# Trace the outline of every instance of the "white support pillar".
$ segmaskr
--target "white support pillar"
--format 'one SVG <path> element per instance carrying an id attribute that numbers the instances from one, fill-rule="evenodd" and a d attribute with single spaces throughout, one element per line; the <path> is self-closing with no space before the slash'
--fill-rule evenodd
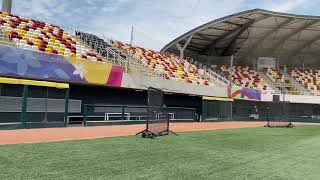
<path id="1" fill-rule="evenodd" d="M 11 13 L 12 4 L 12 0 L 2 0 L 2 11 L 4 12 Z"/>
<path id="2" fill-rule="evenodd" d="M 177 43 L 174 45 L 176 45 L 180 53 L 180 58 L 184 58 L 184 51 L 189 44 L 192 39 L 193 36 L 191 35 L 187 40 L 183 46 L 183 47 L 179 44 L 181 43 Z"/>

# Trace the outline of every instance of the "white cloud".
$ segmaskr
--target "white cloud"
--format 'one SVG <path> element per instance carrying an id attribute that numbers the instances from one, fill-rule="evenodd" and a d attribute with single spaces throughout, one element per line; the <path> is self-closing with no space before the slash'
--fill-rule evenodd
<path id="1" fill-rule="evenodd" d="M 287 12 L 291 10 L 299 7 L 307 3 L 309 2 L 307 1 L 311 2 L 308 0 L 291 0 L 289 1 L 284 1 L 279 3 L 278 1 L 272 1 L 272 3 L 265 8 L 268 9 L 275 11 L 282 12 Z"/>

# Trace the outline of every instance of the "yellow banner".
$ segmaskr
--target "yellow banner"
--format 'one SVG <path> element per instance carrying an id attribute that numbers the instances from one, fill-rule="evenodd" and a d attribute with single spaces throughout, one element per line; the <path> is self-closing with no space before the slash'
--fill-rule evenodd
<path id="1" fill-rule="evenodd" d="M 69 84 L 64 83 L 60 83 L 44 81 L 29 80 L 21 79 L 10 78 L 0 77 L 0 83 L 7 84 L 12 84 L 27 85 L 40 86 L 47 87 L 51 87 L 61 89 L 67 89 L 69 88 Z"/>
<path id="2" fill-rule="evenodd" d="M 202 96 L 204 97 L 202 97 L 203 100 L 218 101 L 228 101 L 233 102 L 234 100 L 230 98 L 215 97 Z"/>
<path id="3" fill-rule="evenodd" d="M 109 77 L 111 71 L 113 66 L 109 63 L 102 63 L 91 61 L 87 61 L 85 60 L 79 61 L 79 59 L 70 57 L 65 57 L 75 68 L 76 66 L 76 70 L 75 72 L 80 74 L 81 78 L 83 79 L 83 77 L 87 81 L 94 84 L 100 84 L 104 85 L 107 84 Z"/>

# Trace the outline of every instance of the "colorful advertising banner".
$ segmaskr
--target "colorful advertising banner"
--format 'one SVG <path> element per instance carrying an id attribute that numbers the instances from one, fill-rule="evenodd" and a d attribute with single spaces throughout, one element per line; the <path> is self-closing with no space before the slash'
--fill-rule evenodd
<path id="1" fill-rule="evenodd" d="M 52 81 L 57 80 L 61 81 L 83 83 L 103 85 L 109 86 L 120 87 L 122 82 L 123 68 L 119 66 L 117 66 L 107 63 L 103 63 L 95 62 L 88 60 L 66 57 L 60 55 L 50 54 L 29 50 L 18 48 L 6 46 L 0 46 L 0 74 L 5 75 L 9 75 L 17 77 L 26 78 L 30 78 L 52 80 Z"/>
<path id="2" fill-rule="evenodd" d="M 239 86 L 234 85 L 230 86 L 229 84 L 228 89 L 228 96 L 229 98 L 238 99 L 248 100 L 257 101 L 261 101 L 261 91 L 256 89 L 248 88 L 246 88 Z"/>

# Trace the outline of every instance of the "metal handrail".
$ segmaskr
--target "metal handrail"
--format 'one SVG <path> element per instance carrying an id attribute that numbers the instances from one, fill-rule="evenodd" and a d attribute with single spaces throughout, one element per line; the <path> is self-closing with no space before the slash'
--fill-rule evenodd
<path id="1" fill-rule="evenodd" d="M 215 83 L 216 85 L 217 81 L 220 85 L 225 86 L 227 85 L 225 84 L 230 84 L 230 82 L 229 81 L 218 74 L 212 71 L 213 70 L 209 71 L 208 69 L 199 68 L 202 69 L 205 71 L 205 75 L 208 77 L 206 79 L 213 81 L 213 83 Z M 108 38 L 105 40 L 110 46 L 114 46 L 112 44 L 112 40 Z M 129 57 L 135 60 L 136 61 L 138 61 L 141 60 L 133 56 L 131 56 Z M 127 54 L 127 53 L 122 50 L 118 49 L 117 50 L 117 51 Z M 161 75 L 161 74 L 155 71 L 154 71 L 158 76 Z M 143 66 L 146 68 L 149 68 L 147 67 Z"/>
<path id="2" fill-rule="evenodd" d="M 108 38 L 107 38 L 103 40 L 113 48 L 110 48 L 114 51 L 116 51 L 120 54 L 124 54 L 125 55 L 130 68 L 135 69 L 133 70 L 140 71 L 141 73 L 141 75 L 147 75 L 155 77 L 160 77 L 161 75 L 160 73 L 155 71 L 151 71 L 148 67 L 143 66 L 142 64 L 138 63 L 138 61 L 140 61 L 141 60 L 135 57 L 136 56 L 131 56 L 126 52 L 115 47 L 114 46 L 112 43 L 112 40 Z M 137 66 L 133 65 L 132 62 L 133 61 L 137 62 Z M 141 67 L 142 66 L 144 67 Z"/>

